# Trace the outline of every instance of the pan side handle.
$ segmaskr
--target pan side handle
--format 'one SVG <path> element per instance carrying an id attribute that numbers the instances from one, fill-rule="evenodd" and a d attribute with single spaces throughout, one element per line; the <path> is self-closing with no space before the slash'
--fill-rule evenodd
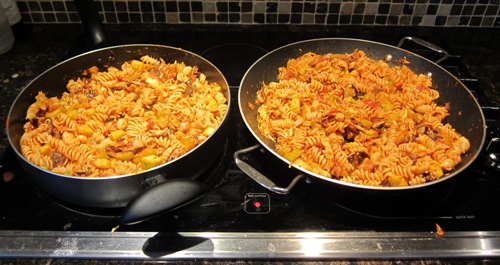
<path id="1" fill-rule="evenodd" d="M 397 47 L 401 48 L 402 45 L 407 41 L 411 41 L 424 47 L 444 55 L 439 59 L 434 62 L 438 64 L 445 60 L 449 57 L 449 53 L 441 47 L 434 44 L 426 41 L 422 39 L 409 36 L 408 36 L 401 38 L 401 39 L 398 44 Z"/>
<path id="2" fill-rule="evenodd" d="M 243 154 L 248 153 L 257 149 L 261 146 L 259 145 L 255 145 L 250 147 L 236 151 L 234 154 L 234 158 L 237 166 L 245 173 L 259 184 L 265 188 L 273 192 L 280 194 L 288 194 L 290 191 L 300 179 L 304 178 L 304 175 L 302 174 L 297 175 L 286 188 L 279 187 L 272 181 L 247 163 L 240 159 L 239 155 Z"/>
<path id="3" fill-rule="evenodd" d="M 96 4 L 93 0 L 74 0 L 74 2 L 83 25 L 84 26 L 85 36 L 88 40 L 91 49 L 101 48 L 107 46 L 108 42 L 106 35 L 103 28 L 101 18 L 100 18 Z"/>

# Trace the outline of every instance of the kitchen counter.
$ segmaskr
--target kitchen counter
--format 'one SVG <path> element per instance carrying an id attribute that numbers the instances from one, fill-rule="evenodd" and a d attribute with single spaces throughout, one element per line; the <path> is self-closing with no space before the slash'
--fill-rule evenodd
<path id="1" fill-rule="evenodd" d="M 451 53 L 460 55 L 473 76 L 478 78 L 488 98 L 492 101 L 494 106 L 500 106 L 500 73 L 498 64 L 500 57 L 498 50 L 500 37 L 496 28 L 430 28 L 408 27 L 361 27 L 347 26 L 343 27 L 307 26 L 218 26 L 215 30 L 214 26 L 170 25 L 120 24 L 122 25 L 105 25 L 108 40 L 107 45 L 114 45 L 138 43 L 154 43 L 178 47 L 200 54 L 206 48 L 230 41 L 236 43 L 248 43 L 258 46 L 264 46 L 268 49 L 273 49 L 289 43 L 305 39 L 327 37 L 343 37 L 365 39 L 396 45 L 402 36 L 414 36 L 439 44 Z M 0 56 L 0 64 L 2 68 L 0 75 L 0 90 L 2 95 L 0 99 L 0 157 L 4 155 L 5 151 L 9 146 L 5 131 L 6 118 L 12 103 L 21 90 L 32 80 L 52 66 L 67 59 L 90 49 L 82 33 L 82 27 L 77 24 L 56 24 L 52 25 L 34 24 L 26 24 L 23 32 L 16 36 L 16 41 L 12 50 Z M 80 260 L 20 260 L 8 259 L 0 260 L 0 264 L 15 264 L 19 263 L 42 264 L 150 264 L 156 262 L 150 261 L 132 261 L 125 263 L 121 261 L 91 260 L 85 263 Z M 485 265 L 490 261 L 458 260 L 411 260 L 403 263 L 428 264 L 467 264 L 480 262 Z M 345 261 L 341 264 L 389 264 L 395 261 Z M 253 263 L 252 261 L 221 261 L 217 264 L 242 264 Z M 280 263 L 284 264 L 308 263 L 289 260 Z M 317 261 L 308 264 L 327 264 L 327 261 Z"/>

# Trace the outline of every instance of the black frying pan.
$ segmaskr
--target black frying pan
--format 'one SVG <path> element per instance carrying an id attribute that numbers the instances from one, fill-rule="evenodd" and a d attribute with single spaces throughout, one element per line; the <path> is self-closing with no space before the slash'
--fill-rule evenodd
<path id="1" fill-rule="evenodd" d="M 421 188 L 439 183 L 454 177 L 470 165 L 477 157 L 484 143 L 486 131 L 485 120 L 481 109 L 477 101 L 467 88 L 458 79 L 436 63 L 418 55 L 400 48 L 377 42 L 355 39 L 333 38 L 326 38 L 302 41 L 290 44 L 274 50 L 262 57 L 250 67 L 244 76 L 240 84 L 238 99 L 240 112 L 247 127 L 260 144 L 234 153 L 237 165 L 251 177 L 265 187 L 277 193 L 287 193 L 301 176 L 307 176 L 314 180 L 321 180 L 329 185 L 347 187 L 357 190 L 369 190 L 378 193 L 389 193 L 393 191 L 401 191 Z M 277 187 L 270 179 L 263 175 L 239 158 L 240 154 L 252 151 L 262 146 L 279 159 L 283 161 L 283 167 L 291 163 L 275 152 L 273 143 L 262 135 L 257 126 L 257 108 L 251 109 L 249 103 L 255 104 L 256 93 L 261 87 L 262 83 L 268 83 L 272 81 L 277 81 L 278 68 L 285 65 L 290 58 L 296 58 L 308 52 L 314 52 L 319 54 L 332 53 L 351 53 L 356 49 L 362 50 L 371 58 L 377 60 L 385 60 L 389 54 L 393 59 L 406 58 L 411 64 L 407 65 L 413 72 L 432 75 L 433 82 L 440 94 L 438 101 L 439 106 L 450 102 L 450 115 L 447 120 L 458 132 L 470 140 L 471 149 L 462 157 L 462 161 L 446 176 L 438 180 L 419 185 L 403 187 L 373 187 L 349 183 L 334 179 L 327 178 L 294 165 L 292 166 L 302 173 L 286 188 Z M 411 40 L 437 51 L 442 51 L 442 49 L 419 39 L 406 38 L 401 41 Z"/>
<path id="2" fill-rule="evenodd" d="M 222 88 L 227 99 L 227 104 L 230 104 L 230 95 L 227 81 L 221 72 L 211 63 L 198 55 L 182 49 L 158 45 L 143 45 L 127 45 L 110 47 L 96 50 L 76 56 L 58 64 L 41 74 L 25 87 L 15 100 L 8 115 L 6 127 L 8 139 L 25 171 L 41 188 L 60 200 L 76 205 L 97 208 L 109 208 L 128 207 L 122 218 L 125 223 L 131 223 L 151 217 L 159 213 L 179 207 L 200 197 L 204 194 L 205 189 L 204 185 L 196 180 L 215 160 L 222 151 L 227 137 L 226 126 L 229 114 L 228 112 L 215 132 L 203 143 L 177 159 L 138 174 L 106 177 L 102 178 L 91 178 L 67 176 L 56 174 L 38 167 L 34 165 L 22 156 L 19 141 L 24 131 L 23 127 L 27 109 L 35 100 L 35 96 L 42 90 L 48 97 L 61 96 L 66 90 L 66 85 L 69 80 L 79 77 L 85 69 L 96 66 L 102 71 L 111 65 L 118 68 L 126 61 L 139 58 L 143 55 L 148 55 L 155 58 L 162 58 L 167 62 L 183 62 L 187 65 L 198 66 L 200 72 L 204 73 L 210 82 L 217 82 Z"/>

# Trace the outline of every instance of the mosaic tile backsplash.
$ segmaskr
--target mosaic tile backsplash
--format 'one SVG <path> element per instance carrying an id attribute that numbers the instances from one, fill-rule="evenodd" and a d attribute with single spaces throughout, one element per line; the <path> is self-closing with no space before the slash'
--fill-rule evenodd
<path id="1" fill-rule="evenodd" d="M 270 1 L 266 0 L 214 1 L 167 1 L 151 0 L 147 1 L 139 0 L 95 0 L 103 23 L 156 23 L 185 24 L 273 24 L 344 25 L 382 25 L 460 27 L 500 27 L 499 0 L 335 0 L 331 1 L 319 0 L 306 0 Z M 31 0 L 27 1 L 17 0 L 18 6 L 22 14 L 24 23 L 79 23 L 80 19 L 73 0 Z"/>

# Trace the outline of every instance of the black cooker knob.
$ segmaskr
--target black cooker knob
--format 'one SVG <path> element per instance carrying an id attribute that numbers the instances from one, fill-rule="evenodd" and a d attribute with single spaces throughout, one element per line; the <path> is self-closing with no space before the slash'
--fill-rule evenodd
<path id="1" fill-rule="evenodd" d="M 486 162 L 485 160 L 486 165 L 495 170 L 500 171 L 500 139 L 499 137 L 495 137 L 491 139 L 486 148 Z"/>

